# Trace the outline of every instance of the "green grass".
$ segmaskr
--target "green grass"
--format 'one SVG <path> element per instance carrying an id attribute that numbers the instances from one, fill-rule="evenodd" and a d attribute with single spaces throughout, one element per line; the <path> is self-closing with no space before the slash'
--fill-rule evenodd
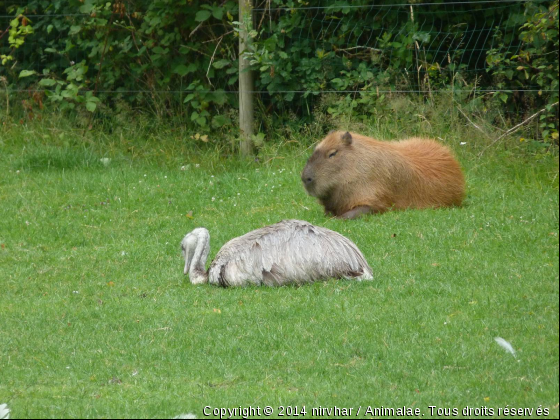
<path id="1" fill-rule="evenodd" d="M 464 148 L 452 131 L 444 138 L 459 155 L 468 181 L 468 197 L 463 208 L 396 212 L 350 221 L 327 219 L 313 198 L 306 196 L 299 179 L 311 140 L 268 148 L 257 162 L 244 162 L 207 150 L 192 151 L 186 140 L 168 133 L 153 139 L 46 129 L 36 125 L 17 127 L 7 125 L 0 133 L 0 403 L 9 403 L 13 418 L 62 417 L 172 417 L 189 411 L 203 419 L 203 407 L 305 406 L 309 418 L 313 407 L 361 407 L 363 417 L 366 407 L 414 407 L 430 418 L 430 406 L 441 408 L 494 408 L 512 407 L 547 408 L 551 418 L 558 417 L 559 385 L 558 159 L 556 154 L 536 154 L 499 146 L 478 158 L 484 139 L 471 138 Z M 297 218 L 341 232 L 360 246 L 374 271 L 374 282 L 329 281 L 301 287 L 220 289 L 209 285 L 193 287 L 183 275 L 179 243 L 185 233 L 200 225 L 211 231 L 211 258 L 228 239 L 285 218 Z M 493 342 L 496 335 L 507 339 L 517 351 L 517 360 Z M 104 157 L 112 158 L 107 168 L 99 160 Z"/>

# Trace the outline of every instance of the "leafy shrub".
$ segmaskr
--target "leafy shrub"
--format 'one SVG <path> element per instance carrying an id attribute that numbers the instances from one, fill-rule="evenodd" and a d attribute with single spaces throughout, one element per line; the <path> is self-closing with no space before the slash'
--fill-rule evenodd
<path id="1" fill-rule="evenodd" d="M 547 8 L 528 3 L 524 16 L 517 16 L 518 19 L 526 19 L 525 23 L 521 25 L 519 37 L 522 46 L 516 54 L 507 54 L 497 48 L 489 50 L 487 58 L 489 66 L 489 71 L 496 79 L 496 85 L 505 90 L 496 94 L 505 104 L 513 108 L 519 107 L 520 102 L 532 100 L 513 92 L 508 92 L 507 87 L 512 85 L 521 89 L 528 86 L 534 86 L 539 90 L 538 95 L 526 109 L 533 109 L 537 107 L 545 107 L 547 111 L 540 116 L 540 125 L 542 137 L 546 141 L 558 143 L 558 96 L 559 54 L 559 1 L 555 1 Z M 503 43 L 505 39 L 497 28 L 495 38 Z"/>
<path id="2" fill-rule="evenodd" d="M 250 33 L 252 40 L 247 54 L 255 74 L 259 117 L 262 125 L 311 124 L 324 94 L 336 94 L 339 99 L 323 109 L 335 119 L 349 115 L 364 121 L 382 113 L 388 95 L 413 93 L 423 100 L 431 101 L 435 91 L 448 90 L 464 104 L 495 109 L 497 100 L 510 113 L 525 115 L 544 105 L 550 109 L 541 115 L 541 135 L 549 142 L 558 138 L 557 108 L 552 107 L 558 98 L 558 0 L 491 4 L 482 3 L 416 5 L 417 0 L 395 6 L 393 1 L 341 0 L 328 2 L 327 8 L 318 8 L 300 0 L 271 0 L 257 5 Z M 45 98 L 63 110 L 86 110 L 100 115 L 113 113 L 121 103 L 188 125 L 198 133 L 229 129 L 233 125 L 232 114 L 237 107 L 238 73 L 238 1 L 164 0 L 30 0 L 26 6 L 8 8 L 13 17 L 6 21 L 10 36 L 0 39 L 0 77 L 10 89 L 40 89 Z M 42 97 L 34 96 L 34 103 L 43 105 Z M 521 92 L 535 87 L 540 93 Z M 495 92 L 490 98 L 478 92 Z"/>

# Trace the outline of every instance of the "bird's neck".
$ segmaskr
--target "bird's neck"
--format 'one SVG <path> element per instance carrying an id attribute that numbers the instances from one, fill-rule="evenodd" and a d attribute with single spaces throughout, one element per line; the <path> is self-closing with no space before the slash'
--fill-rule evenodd
<path id="1" fill-rule="evenodd" d="M 189 275 L 191 283 L 194 284 L 201 284 L 208 283 L 208 273 L 203 269 L 199 269 L 198 267 L 194 267 L 194 265 L 191 265 L 191 267 L 189 271 Z"/>
<path id="2" fill-rule="evenodd" d="M 191 283 L 196 284 L 208 283 L 208 273 L 205 269 L 207 259 L 209 252 L 209 238 L 205 237 L 200 237 L 197 243 L 194 255 L 191 264 L 189 268 L 189 275 Z"/>

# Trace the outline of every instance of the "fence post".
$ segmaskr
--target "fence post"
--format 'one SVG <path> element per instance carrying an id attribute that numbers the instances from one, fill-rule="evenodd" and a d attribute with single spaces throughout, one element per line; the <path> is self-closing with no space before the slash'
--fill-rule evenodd
<path id="1" fill-rule="evenodd" d="M 252 154 L 253 150 L 253 142 L 252 138 L 253 134 L 254 118 L 253 93 L 254 87 L 253 77 L 252 73 L 249 69 L 249 62 L 242 55 L 250 41 L 248 32 L 251 28 L 252 16 L 252 0 L 239 0 L 239 19 L 240 23 L 239 42 L 239 123 L 241 139 L 240 151 L 243 156 L 248 156 Z"/>

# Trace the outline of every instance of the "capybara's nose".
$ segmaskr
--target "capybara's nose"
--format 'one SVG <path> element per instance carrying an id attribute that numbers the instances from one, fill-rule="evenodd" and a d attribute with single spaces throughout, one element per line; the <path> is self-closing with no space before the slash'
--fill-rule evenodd
<path id="1" fill-rule="evenodd" d="M 312 183 L 313 182 L 313 178 L 310 176 L 303 174 L 302 176 L 302 180 L 305 185 L 308 185 Z"/>
<path id="2" fill-rule="evenodd" d="M 301 177 L 303 184 L 306 189 L 312 185 L 314 181 L 313 171 L 306 164 L 306 166 L 302 172 Z"/>

